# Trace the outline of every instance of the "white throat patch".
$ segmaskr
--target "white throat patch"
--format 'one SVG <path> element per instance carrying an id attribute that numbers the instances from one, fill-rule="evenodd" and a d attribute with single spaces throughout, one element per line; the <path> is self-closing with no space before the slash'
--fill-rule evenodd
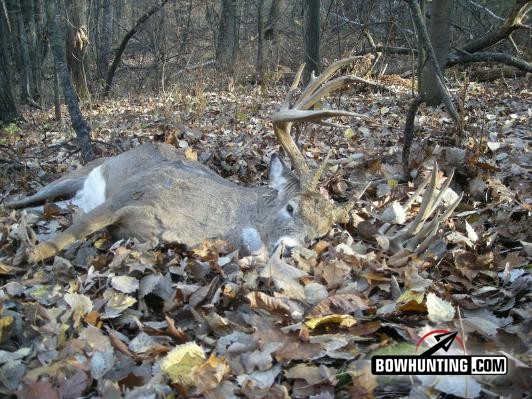
<path id="1" fill-rule="evenodd" d="M 263 245 L 260 235 L 256 229 L 247 227 L 242 229 L 242 242 L 245 248 L 252 254 L 258 253 Z"/>

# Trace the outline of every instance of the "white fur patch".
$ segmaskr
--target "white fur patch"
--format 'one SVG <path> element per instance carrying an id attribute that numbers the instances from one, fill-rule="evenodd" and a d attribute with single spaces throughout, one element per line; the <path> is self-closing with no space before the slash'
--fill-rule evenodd
<path id="1" fill-rule="evenodd" d="M 98 166 L 90 172 L 85 181 L 82 189 L 78 191 L 73 201 L 74 204 L 81 208 L 84 212 L 88 212 L 105 202 L 105 198 L 106 182 L 101 171 L 101 166 Z"/>
<path id="2" fill-rule="evenodd" d="M 259 252 L 263 245 L 261 238 L 258 232 L 255 228 L 242 228 L 242 242 L 248 251 L 253 254 Z"/>
<path id="3" fill-rule="evenodd" d="M 282 162 L 278 158 L 274 158 L 270 165 L 269 178 L 270 182 L 270 186 L 274 189 L 278 191 L 282 191 L 287 181 L 287 180 L 283 175 L 284 168 Z"/>
<path id="4" fill-rule="evenodd" d="M 296 246 L 300 245 L 299 241 L 291 237 L 287 236 L 282 236 L 282 237 L 278 239 L 274 246 L 274 248 L 276 248 L 280 245 L 282 245 L 287 248 L 292 248 Z"/>

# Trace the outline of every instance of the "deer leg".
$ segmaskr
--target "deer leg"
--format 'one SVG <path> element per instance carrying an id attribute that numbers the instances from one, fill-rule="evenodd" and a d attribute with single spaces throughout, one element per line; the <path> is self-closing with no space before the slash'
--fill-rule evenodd
<path id="1" fill-rule="evenodd" d="M 111 211 L 107 208 L 97 207 L 92 211 L 82 215 L 67 229 L 52 239 L 41 243 L 28 251 L 28 259 L 29 263 L 35 263 L 44 260 L 53 256 L 66 247 L 76 241 L 84 238 L 93 233 L 117 222 L 119 218 L 116 212 Z"/>
<path id="2" fill-rule="evenodd" d="M 25 207 L 29 205 L 58 197 L 72 196 L 79 190 L 83 188 L 85 177 L 78 177 L 80 178 L 67 179 L 54 182 L 44 187 L 33 195 L 22 199 L 10 202 L 5 205 L 6 207 L 15 209 Z"/>

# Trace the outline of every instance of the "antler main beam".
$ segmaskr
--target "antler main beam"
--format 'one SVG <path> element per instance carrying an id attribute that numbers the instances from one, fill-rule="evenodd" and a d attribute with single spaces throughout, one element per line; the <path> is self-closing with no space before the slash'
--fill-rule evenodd
<path id="1" fill-rule="evenodd" d="M 334 62 L 317 77 L 313 76 L 306 88 L 304 88 L 299 98 L 294 101 L 294 95 L 300 81 L 305 64 L 301 65 L 295 76 L 294 80 L 278 112 L 273 115 L 273 124 L 275 133 L 280 144 L 289 156 L 296 171 L 300 176 L 303 187 L 310 190 L 315 189 L 323 168 L 319 168 L 313 175 L 303 155 L 291 135 L 291 129 L 294 122 L 309 122 L 330 125 L 325 119 L 337 116 L 344 116 L 366 118 L 363 115 L 343 110 L 310 110 L 316 103 L 329 94 L 355 82 L 361 82 L 360 78 L 353 76 L 344 76 L 328 81 L 339 69 L 352 63 L 360 57 L 352 57 Z"/>

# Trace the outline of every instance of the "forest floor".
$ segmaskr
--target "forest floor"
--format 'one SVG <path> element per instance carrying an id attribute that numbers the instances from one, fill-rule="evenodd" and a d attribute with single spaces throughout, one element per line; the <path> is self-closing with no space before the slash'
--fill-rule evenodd
<path id="1" fill-rule="evenodd" d="M 401 163 L 402 131 L 411 96 L 411 81 L 391 76 L 384 81 L 389 93 L 359 87 L 330 98 L 323 107 L 339 107 L 368 116 L 364 119 L 343 120 L 347 128 L 300 127 L 297 139 L 308 159 L 318 164 L 332 148 L 332 159 L 321 185 L 335 201 L 356 200 L 349 224 L 338 226 L 308 249 L 295 249 L 291 257 L 243 257 L 222 241 L 210 242 L 191 250 L 178 245 L 146 250 L 130 241 L 113 242 L 107 232 L 99 232 L 43 264 L 27 265 L 21 256 L 23 249 L 69 225 L 74 211 L 46 205 L 41 213 L 0 209 L 0 395 L 16 394 L 18 398 L 162 397 L 175 390 L 183 396 L 213 398 L 362 397 L 438 397 L 520 397 L 531 392 L 530 352 L 532 227 L 530 221 L 532 198 L 531 176 L 532 86 L 529 78 L 467 84 L 463 132 L 458 138 L 452 129 L 452 121 L 442 108 L 421 108 L 410 163 L 412 181 L 405 181 Z M 163 141 L 181 148 L 189 158 L 203 162 L 224 177 L 248 186 L 266 184 L 268 160 L 279 149 L 269 120 L 288 88 L 281 84 L 263 90 L 257 85 L 221 90 L 206 80 L 204 85 L 173 89 L 163 95 L 129 97 L 85 104 L 83 111 L 91 126 L 98 156 L 112 155 L 147 141 Z M 66 109 L 61 123 L 53 120 L 53 112 L 33 111 L 25 113 L 26 123 L 5 127 L 0 134 L 0 201 L 30 193 L 80 164 Z M 378 377 L 371 374 L 370 359 L 375 354 L 415 354 L 418 340 L 432 330 L 457 331 L 469 354 L 508 356 L 509 372 L 502 376 L 417 376 Z M 451 216 L 440 225 L 435 237 L 424 250 L 401 259 L 394 251 L 382 225 L 401 226 L 417 216 L 421 198 L 402 216 L 396 203 L 404 204 L 434 166 L 434 159 L 439 163 L 438 183 L 442 183 L 456 169 L 439 213 L 463 192 L 463 198 Z M 456 81 L 456 94 L 463 98 L 464 90 Z M 420 347 L 436 343 L 432 335 Z M 450 351 L 462 354 L 454 343 Z"/>

